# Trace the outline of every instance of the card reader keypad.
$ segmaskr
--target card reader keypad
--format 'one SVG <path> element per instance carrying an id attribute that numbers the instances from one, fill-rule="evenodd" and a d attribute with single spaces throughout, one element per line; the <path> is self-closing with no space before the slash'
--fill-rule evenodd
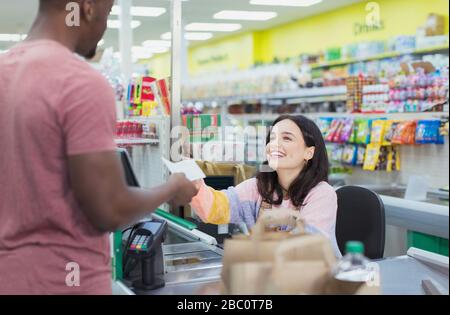
<path id="1" fill-rule="evenodd" d="M 132 250 L 141 251 L 145 251 L 147 250 L 147 246 L 150 236 L 148 235 L 137 235 L 134 239 L 130 247 Z"/>

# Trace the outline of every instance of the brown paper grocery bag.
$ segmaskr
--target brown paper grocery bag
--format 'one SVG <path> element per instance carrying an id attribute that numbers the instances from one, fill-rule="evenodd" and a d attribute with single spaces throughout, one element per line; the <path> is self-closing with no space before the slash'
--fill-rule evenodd
<path id="1" fill-rule="evenodd" d="M 352 283 L 335 280 L 332 276 L 332 271 L 337 262 L 330 241 L 324 236 L 320 234 L 304 234 L 304 222 L 293 220 L 288 210 L 284 213 L 267 213 L 263 215 L 252 230 L 251 236 L 238 236 L 225 241 L 221 288 L 221 294 L 241 295 L 312 294 L 356 294 L 360 295 L 373 294 L 379 294 L 380 288 L 370 286 L 364 283 Z M 294 230 L 297 234 L 284 231 L 274 232 L 266 227 L 275 224 L 297 225 Z"/>
<path id="2" fill-rule="evenodd" d="M 292 234 L 286 231 L 274 232 L 265 230 L 271 224 L 291 224 L 295 223 L 297 230 L 304 230 L 303 222 L 299 221 L 272 219 L 263 219 L 258 221 L 254 227 L 250 236 L 241 235 L 225 240 L 224 247 L 223 265 L 222 272 L 222 280 L 223 284 L 222 289 L 222 294 L 237 294 L 232 292 L 231 287 L 232 278 L 240 283 L 246 283 L 245 277 L 254 278 L 253 271 L 246 275 L 244 271 L 249 270 L 246 266 L 237 266 L 237 264 L 244 263 L 272 263 L 274 259 L 276 250 L 282 240 L 301 237 L 303 234 Z M 256 272 L 264 273 L 266 270 L 266 265 L 262 265 L 254 264 L 253 268 L 259 268 Z M 231 271 L 234 266 L 235 270 Z M 233 278 L 231 275 L 233 272 Z"/>
<path id="3" fill-rule="evenodd" d="M 248 262 L 246 263 L 237 263 L 232 266 L 230 270 L 230 282 L 229 293 L 232 295 L 262 295 L 267 294 L 270 289 L 268 287 L 269 279 L 271 275 L 272 263 L 268 262 Z"/>
<path id="4" fill-rule="evenodd" d="M 275 257 L 270 281 L 272 282 L 275 290 L 274 294 L 322 294 L 324 290 L 330 275 L 330 271 L 336 263 L 336 259 L 330 243 L 328 239 L 322 235 L 317 234 L 305 235 L 301 237 L 293 239 L 288 239 L 280 243 L 275 252 Z"/>
<path id="5" fill-rule="evenodd" d="M 333 295 L 377 295 L 381 294 L 381 286 L 377 285 L 372 286 L 365 283 L 357 283 L 345 281 L 342 281 L 329 277 L 325 286 L 324 294 Z"/>

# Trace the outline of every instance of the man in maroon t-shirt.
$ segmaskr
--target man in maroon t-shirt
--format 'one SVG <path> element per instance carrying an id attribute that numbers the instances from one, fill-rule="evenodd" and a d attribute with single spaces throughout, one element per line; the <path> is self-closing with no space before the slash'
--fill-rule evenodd
<path id="1" fill-rule="evenodd" d="M 60 0 L 40 0 L 39 14 L 26 40 L 0 56 L 0 142 L 2 150 L 0 157 L 0 294 L 111 294 L 110 254 L 108 233 L 144 216 L 165 202 L 180 204 L 188 203 L 197 192 L 195 186 L 181 174 L 172 175 L 166 184 L 148 191 L 127 187 L 121 164 L 115 149 L 114 137 L 115 119 L 115 100 L 113 91 L 106 80 L 89 65 L 73 53 L 90 58 L 95 55 L 97 45 L 105 30 L 114 0 L 72 0 L 80 7 L 80 25 L 75 27 L 66 25 L 66 4 L 70 1 Z M 79 282 L 65 281 L 75 265 L 79 267 Z"/>

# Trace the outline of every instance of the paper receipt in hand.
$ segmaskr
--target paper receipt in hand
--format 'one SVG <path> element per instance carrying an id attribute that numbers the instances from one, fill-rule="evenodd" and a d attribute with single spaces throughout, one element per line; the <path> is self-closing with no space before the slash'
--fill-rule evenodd
<path id="1" fill-rule="evenodd" d="M 191 160 L 184 160 L 180 162 L 174 163 L 164 158 L 162 158 L 163 161 L 166 166 L 172 174 L 175 173 L 181 173 L 185 174 L 186 178 L 191 181 L 202 179 L 206 177 L 202 170 L 201 169 L 194 160 L 190 159 Z"/>

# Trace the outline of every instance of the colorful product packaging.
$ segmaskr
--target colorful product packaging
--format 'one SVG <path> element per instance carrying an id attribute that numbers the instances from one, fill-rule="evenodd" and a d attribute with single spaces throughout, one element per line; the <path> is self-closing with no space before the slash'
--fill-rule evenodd
<path id="1" fill-rule="evenodd" d="M 376 143 L 380 144 L 383 143 L 384 135 L 385 131 L 386 121 L 381 119 L 377 120 L 374 120 L 372 123 L 371 135 L 370 140 L 371 143 Z"/>
<path id="2" fill-rule="evenodd" d="M 363 166 L 363 170 L 374 171 L 375 171 L 376 168 L 378 163 L 379 155 L 380 157 L 381 145 L 379 144 L 368 144 L 366 149 L 364 162 Z"/>

